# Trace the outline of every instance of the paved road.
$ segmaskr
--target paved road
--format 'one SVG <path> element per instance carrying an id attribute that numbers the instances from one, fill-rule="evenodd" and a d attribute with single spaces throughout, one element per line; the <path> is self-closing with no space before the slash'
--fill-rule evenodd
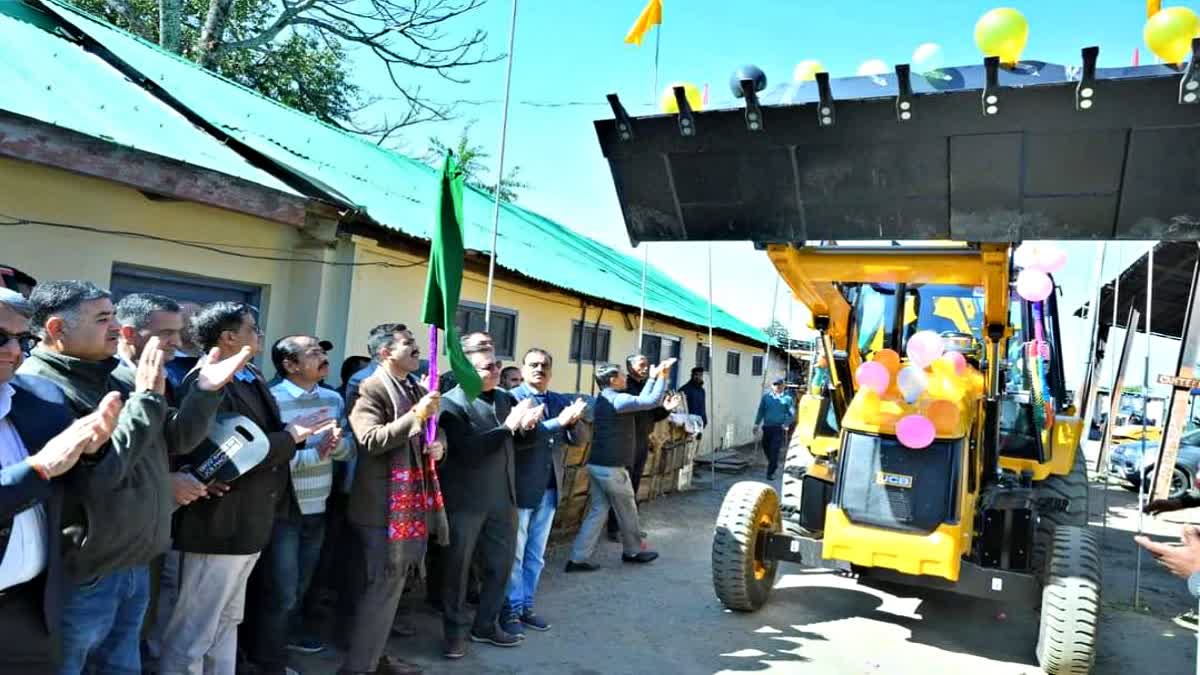
<path id="1" fill-rule="evenodd" d="M 1035 674 L 1033 651 L 1036 640 L 1036 617 L 1030 608 L 1005 608 L 983 601 L 929 592 L 895 595 L 862 587 L 846 578 L 785 565 L 767 607 L 752 615 L 723 611 L 712 592 L 709 561 L 712 526 L 725 488 L 740 478 L 721 478 L 717 488 L 674 496 L 644 507 L 645 521 L 653 544 L 663 556 L 648 567 L 621 564 L 618 545 L 605 542 L 597 561 L 605 568 L 593 574 L 563 574 L 565 548 L 552 551 L 538 610 L 555 623 L 551 633 L 531 635 L 522 647 L 507 650 L 476 644 L 461 662 L 445 662 L 439 655 L 440 624 L 437 616 L 419 609 L 414 614 L 421 631 L 417 638 L 392 640 L 393 653 L 426 665 L 427 673 L 549 673 L 569 675 L 671 673 L 906 673 Z M 1131 493 L 1111 488 L 1105 552 L 1106 573 L 1104 635 L 1096 673 L 1128 675 L 1135 673 L 1194 673 L 1195 636 L 1177 628 L 1168 618 L 1187 608 L 1184 587 L 1147 561 L 1143 570 L 1142 599 L 1150 611 L 1132 611 L 1133 549 L 1130 539 L 1134 511 Z M 303 674 L 335 672 L 337 655 L 329 654 L 295 664 Z M 1094 523 L 1099 524 L 1102 507 L 1098 485 L 1092 499 Z M 1160 522 L 1155 525 L 1167 533 L 1178 525 Z"/>

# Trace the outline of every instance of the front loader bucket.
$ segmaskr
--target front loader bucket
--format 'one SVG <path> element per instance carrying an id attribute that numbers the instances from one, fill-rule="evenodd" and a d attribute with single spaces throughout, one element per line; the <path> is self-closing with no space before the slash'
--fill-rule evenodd
<path id="1" fill-rule="evenodd" d="M 748 240 L 761 244 L 829 240 L 948 240 L 1005 242 L 1032 239 L 1117 240 L 1200 240 L 1200 59 L 1195 54 L 1187 69 L 1161 66 L 1096 70 L 1094 49 L 1088 49 L 1081 68 L 1026 61 L 1009 70 L 994 62 L 917 76 L 901 66 L 893 76 L 846 78 L 779 87 L 756 97 L 748 80 L 744 85 L 746 108 L 693 113 L 683 104 L 681 114 L 629 118 L 617 96 L 608 97 L 616 119 L 595 122 L 602 149 L 609 163 L 631 241 Z"/>

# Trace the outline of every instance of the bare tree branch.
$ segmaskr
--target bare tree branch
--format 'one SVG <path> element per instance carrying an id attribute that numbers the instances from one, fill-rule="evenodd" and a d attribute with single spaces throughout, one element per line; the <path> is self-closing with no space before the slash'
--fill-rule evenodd
<path id="1" fill-rule="evenodd" d="M 182 54 L 182 27 L 183 0 L 158 0 L 159 16 L 159 44 L 165 49 L 176 54 Z"/>
<path id="2" fill-rule="evenodd" d="M 211 68 L 215 63 L 218 55 L 217 50 L 226 30 L 233 0 L 210 0 L 208 11 L 201 32 L 196 50 L 199 56 L 197 60 L 200 65 L 206 68 Z"/>
<path id="3" fill-rule="evenodd" d="M 144 34 L 144 27 L 135 9 L 130 0 L 104 0 L 105 6 L 119 15 L 126 21 L 131 31 L 138 34 Z"/>

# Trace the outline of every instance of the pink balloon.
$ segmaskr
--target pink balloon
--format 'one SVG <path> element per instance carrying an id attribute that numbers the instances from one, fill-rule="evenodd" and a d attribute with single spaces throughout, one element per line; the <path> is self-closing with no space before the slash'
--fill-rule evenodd
<path id="1" fill-rule="evenodd" d="M 1024 242 L 1014 252 L 1013 259 L 1014 265 L 1019 268 L 1029 268 L 1033 267 L 1038 256 L 1037 253 L 1038 246 L 1030 242 Z"/>
<path id="2" fill-rule="evenodd" d="M 943 356 L 954 364 L 954 372 L 958 375 L 962 375 L 966 370 L 968 364 L 964 356 L 958 352 L 949 352 Z"/>
<path id="3" fill-rule="evenodd" d="M 932 421 L 923 415 L 908 415 L 899 420 L 896 426 L 896 432 L 897 438 L 901 444 L 910 449 L 922 449 L 931 445 L 936 436 L 936 430 Z"/>
<path id="4" fill-rule="evenodd" d="M 1041 271 L 1047 274 L 1056 274 L 1064 268 L 1067 262 L 1067 256 L 1066 252 L 1054 246 L 1046 246 L 1039 249 L 1036 253 L 1033 268 Z"/>
<path id="5" fill-rule="evenodd" d="M 871 361 L 861 364 L 856 372 L 856 382 L 860 388 L 867 388 L 875 390 L 880 395 L 885 394 L 890 384 L 891 378 L 890 372 L 883 364 Z"/>
<path id="6" fill-rule="evenodd" d="M 944 353 L 944 344 L 940 335 L 933 331 L 920 331 L 912 336 L 908 342 L 906 351 L 911 362 L 922 368 L 926 368 Z"/>
<path id="7" fill-rule="evenodd" d="M 1025 300 L 1032 302 L 1040 302 L 1048 298 L 1053 291 L 1053 283 L 1050 277 L 1044 272 L 1033 269 L 1024 269 L 1019 273 L 1016 286 L 1018 295 Z"/>

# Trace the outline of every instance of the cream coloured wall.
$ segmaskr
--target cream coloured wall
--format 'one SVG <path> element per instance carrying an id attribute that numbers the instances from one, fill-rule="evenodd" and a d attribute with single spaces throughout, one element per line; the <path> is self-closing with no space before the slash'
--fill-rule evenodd
<path id="1" fill-rule="evenodd" d="M 41 280 L 84 279 L 108 288 L 114 262 L 233 281 L 261 286 L 266 345 L 289 332 L 314 332 L 322 299 L 328 304 L 339 302 L 338 293 L 322 293 L 325 286 L 336 286 L 336 274 L 349 274 L 320 264 L 251 260 L 167 242 L 113 234 L 116 230 L 168 239 L 238 247 L 238 252 L 284 258 L 334 258 L 336 251 L 299 248 L 305 243 L 297 228 L 189 202 L 152 200 L 137 191 L 118 184 L 24 162 L 0 159 L 0 213 L 8 216 L 84 226 L 110 232 L 94 233 L 35 224 L 0 228 L 0 263 L 9 263 Z M 330 310 L 344 318 L 346 298 L 340 298 L 341 307 Z M 269 356 L 259 361 L 267 365 Z"/>
<path id="2" fill-rule="evenodd" d="M 389 321 L 400 321 L 415 329 L 423 344 L 429 328 L 419 321 L 426 273 L 425 258 L 383 248 L 368 239 L 355 238 L 356 253 L 347 324 L 348 353 L 365 354 L 365 337 L 372 326 Z M 568 360 L 572 326 L 585 311 L 579 298 L 567 294 L 530 288 L 508 281 L 498 281 L 492 298 L 496 307 L 517 311 L 515 349 L 517 359 L 530 347 L 547 348 L 555 358 L 554 388 L 563 391 L 575 391 L 578 374 L 579 391 L 592 393 L 592 363 L 577 364 Z M 763 345 L 717 337 L 713 363 L 716 374 L 716 427 L 720 442 L 739 444 L 753 442 L 753 417 L 762 391 L 760 378 L 752 375 L 752 355 L 763 354 Z M 620 312 L 587 306 L 585 316 L 589 326 L 599 318 L 601 326 L 611 330 L 610 358 L 618 362 L 637 349 L 637 312 L 629 312 L 630 330 Z M 697 343 L 707 342 L 707 331 L 647 316 L 645 331 L 682 338 L 679 383 L 683 384 L 695 362 Z M 482 303 L 486 300 L 486 276 L 470 272 L 466 273 L 461 300 Z M 731 349 L 742 353 L 740 376 L 726 374 L 726 352 Z M 710 373 L 707 386 L 712 396 L 712 377 Z M 395 267 L 382 267 L 381 262 Z"/>

